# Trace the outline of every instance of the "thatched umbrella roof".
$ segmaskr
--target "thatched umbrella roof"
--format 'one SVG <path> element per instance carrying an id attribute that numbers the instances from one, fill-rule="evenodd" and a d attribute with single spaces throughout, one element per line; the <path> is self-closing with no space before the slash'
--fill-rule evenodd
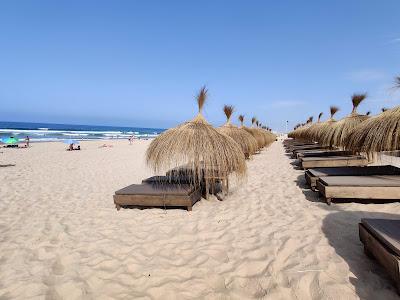
<path id="1" fill-rule="evenodd" d="M 239 115 L 239 120 L 241 123 L 241 128 L 242 128 L 252 135 L 256 139 L 258 146 L 259 149 L 264 147 L 265 146 L 264 142 L 265 143 L 263 135 L 257 130 L 254 128 L 249 128 L 243 125 L 244 123 L 244 117 L 243 115 Z M 255 118 L 252 119 L 252 124 L 255 123 Z"/>
<path id="2" fill-rule="evenodd" d="M 328 137 L 326 138 L 327 142 L 330 146 L 344 147 L 345 140 L 347 139 L 349 134 L 362 122 L 368 119 L 369 117 L 365 115 L 361 115 L 357 113 L 357 108 L 362 101 L 364 101 L 368 94 L 364 93 L 365 94 L 353 94 L 352 99 L 353 108 L 351 114 L 344 118 L 334 124 L 333 129 L 330 133 Z"/>
<path id="3" fill-rule="evenodd" d="M 267 146 L 273 142 L 277 138 L 271 132 L 264 130 L 261 127 L 261 123 L 255 118 L 257 117 L 253 117 L 252 120 L 252 124 L 253 128 L 251 129 L 258 131 L 263 140 L 263 147 L 266 146 Z M 255 124 L 256 126 L 253 125 Z M 261 139 L 260 140 L 261 142 Z"/>
<path id="4" fill-rule="evenodd" d="M 390 151 L 400 150 L 400 105 L 392 109 L 389 109 L 363 122 L 358 126 L 354 130 L 349 136 L 345 146 L 349 149 L 355 151 L 371 153 L 373 152 Z"/>
<path id="5" fill-rule="evenodd" d="M 336 121 L 334 118 L 334 116 L 339 109 L 339 108 L 335 106 L 331 106 L 330 109 L 330 118 L 324 122 L 320 123 L 320 124 L 317 129 L 313 132 L 313 139 L 323 145 L 329 145 L 325 139 L 329 136 L 330 131 L 333 130 L 333 125 L 334 125 Z"/>
<path id="6" fill-rule="evenodd" d="M 207 97 L 207 91 L 204 86 L 200 91 L 197 97 L 198 109 L 198 113 L 195 118 L 174 128 L 169 129 L 161 134 L 152 141 L 146 153 L 146 160 L 148 165 L 157 173 L 185 165 L 190 170 L 190 174 L 193 178 L 193 183 L 198 184 L 202 177 L 209 178 L 213 178 L 217 176 L 223 176 L 232 172 L 239 177 L 243 177 L 246 172 L 245 158 L 241 148 L 233 139 L 228 136 L 221 134 L 206 121 L 201 112 Z"/>
<path id="7" fill-rule="evenodd" d="M 303 139 L 308 139 L 308 134 L 310 129 L 313 124 L 313 116 L 310 116 L 307 120 L 305 125 L 298 129 L 296 134 L 298 138 Z"/>
<path id="8" fill-rule="evenodd" d="M 238 127 L 233 125 L 230 120 L 234 110 L 234 107 L 232 106 L 225 105 L 223 109 L 227 119 L 226 123 L 224 125 L 216 129 L 221 133 L 227 135 L 233 139 L 237 143 L 238 143 L 246 157 L 248 157 L 256 152 L 258 148 L 258 144 L 255 138 L 248 132 L 242 128 L 238 128 Z"/>
<path id="9" fill-rule="evenodd" d="M 320 112 L 318 116 L 317 122 L 312 124 L 307 130 L 304 135 L 304 139 L 311 141 L 313 141 L 314 137 L 313 139 L 314 134 L 318 129 L 318 127 L 322 124 L 321 119 L 323 112 Z"/>
<path id="10" fill-rule="evenodd" d="M 293 138 L 300 139 L 305 139 L 306 133 L 308 130 L 312 125 L 313 118 L 312 116 L 307 119 L 306 123 L 296 125 L 293 131 L 288 134 L 288 136 Z"/>

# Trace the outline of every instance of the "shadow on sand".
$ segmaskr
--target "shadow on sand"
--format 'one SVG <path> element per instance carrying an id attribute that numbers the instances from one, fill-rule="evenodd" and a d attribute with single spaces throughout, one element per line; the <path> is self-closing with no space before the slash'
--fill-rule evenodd
<path id="1" fill-rule="evenodd" d="M 335 249 L 335 252 L 345 260 L 354 276 L 349 278 L 349 280 L 355 288 L 357 295 L 362 299 L 374 300 L 377 299 L 399 299 L 394 285 L 384 269 L 374 260 L 365 255 L 363 249 L 363 244 L 359 241 L 358 224 L 362 218 L 375 218 L 400 219 L 400 215 L 376 212 L 354 211 L 342 211 L 338 205 L 333 204 L 332 206 L 321 206 L 330 212 L 323 221 L 322 230 L 328 240 L 330 245 Z M 307 184 L 303 173 L 297 177 L 295 182 L 301 189 L 307 200 L 311 202 L 324 203 L 324 199 L 320 196 L 318 192 L 313 192 Z M 342 203 L 350 201 L 337 201 Z"/>
<path id="2" fill-rule="evenodd" d="M 302 192 L 305 196 L 308 201 L 313 202 L 325 202 L 323 198 L 319 196 L 319 193 L 317 192 L 313 192 L 307 184 L 306 179 L 305 181 L 304 173 L 300 175 L 299 175 L 296 180 L 295 183 L 301 188 Z"/>
<path id="3" fill-rule="evenodd" d="M 363 245 L 359 239 L 358 224 L 362 218 L 375 218 L 400 219 L 399 215 L 377 212 L 353 211 L 345 211 L 341 210 L 340 206 L 330 206 L 326 205 L 321 207 L 331 212 L 323 219 L 322 230 L 329 243 L 334 249 L 337 254 L 342 257 L 349 267 L 350 271 L 355 276 L 350 276 L 349 280 L 354 287 L 357 294 L 361 299 L 373 300 L 378 299 L 400 299 L 397 293 L 395 286 L 383 268 L 374 260 L 364 254 Z M 295 182 L 301 189 L 307 200 L 311 202 L 323 203 L 326 201 L 317 192 L 313 192 L 307 184 L 303 173 L 296 178 Z M 299 164 L 297 160 L 293 160 L 289 163 L 296 169 L 300 169 Z M 363 200 L 350 200 L 340 201 L 339 199 L 338 203 L 351 202 L 358 202 L 363 203 Z"/>
<path id="4" fill-rule="evenodd" d="M 373 218 L 400 219 L 399 215 L 375 212 L 355 211 L 339 211 L 328 214 L 323 221 L 322 230 L 328 240 L 330 245 L 334 248 L 336 253 L 344 259 L 350 268 L 350 272 L 355 275 L 348 278 L 355 288 L 357 295 L 362 299 L 374 300 L 377 299 L 399 299 L 394 285 L 384 269 L 374 260 L 368 257 L 363 250 L 363 244 L 359 241 L 358 224 L 362 218 Z"/>

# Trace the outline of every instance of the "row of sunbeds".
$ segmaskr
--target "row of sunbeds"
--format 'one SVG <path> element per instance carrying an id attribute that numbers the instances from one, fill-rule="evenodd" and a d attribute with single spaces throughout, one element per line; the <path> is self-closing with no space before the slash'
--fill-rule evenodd
<path id="1" fill-rule="evenodd" d="M 286 152 L 290 153 L 292 158 L 297 159 L 300 167 L 304 169 L 306 182 L 312 190 L 316 191 L 326 199 L 327 204 L 331 204 L 332 200 L 341 199 L 350 199 L 382 201 L 392 200 L 400 202 L 400 168 L 391 165 L 377 166 L 368 166 L 368 159 L 361 155 L 356 155 L 349 152 L 337 149 L 329 149 L 315 143 L 306 143 L 289 139 L 284 141 Z M 361 219 L 359 226 L 359 237 L 364 246 L 364 251 L 369 257 L 374 258 L 387 270 L 389 276 L 393 279 L 398 292 L 400 295 L 400 217 L 398 220 L 388 219 Z"/>

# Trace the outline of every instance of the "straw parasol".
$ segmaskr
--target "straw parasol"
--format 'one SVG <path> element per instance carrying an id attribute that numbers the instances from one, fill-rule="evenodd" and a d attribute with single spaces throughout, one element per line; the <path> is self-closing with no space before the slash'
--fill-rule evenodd
<path id="1" fill-rule="evenodd" d="M 334 115 L 336 114 L 339 109 L 339 108 L 335 106 L 331 106 L 330 109 L 330 118 L 324 122 L 320 123 L 320 124 L 317 129 L 313 132 L 313 137 L 312 135 L 313 140 L 314 140 L 325 146 L 327 143 L 325 139 L 328 137 L 330 132 L 333 128 L 333 126 L 336 122 L 335 118 L 334 120 Z"/>
<path id="2" fill-rule="evenodd" d="M 169 129 L 161 134 L 152 141 L 146 153 L 146 160 L 148 165 L 157 173 L 170 169 L 184 166 L 190 170 L 189 174 L 194 184 L 198 184 L 204 178 L 207 184 L 214 182 L 214 178 L 225 176 L 230 173 L 241 178 L 245 176 L 246 170 L 245 158 L 241 148 L 233 139 L 228 136 L 221 134 L 206 121 L 201 112 L 207 97 L 207 90 L 204 86 L 197 95 L 198 111 L 197 116 L 193 119 L 174 128 Z"/>
<path id="3" fill-rule="evenodd" d="M 385 151 L 394 151 L 400 149 L 400 106 L 390 109 L 382 109 L 382 113 L 369 119 L 357 126 L 349 136 L 346 145 L 347 148 L 355 151 L 371 153 Z M 399 89 L 400 87 L 400 76 L 395 78 L 395 84 L 394 88 Z"/>
<path id="4" fill-rule="evenodd" d="M 262 134 L 257 130 L 254 128 L 249 128 L 243 125 L 244 120 L 244 116 L 242 115 L 239 116 L 239 120 L 241 123 L 241 128 L 242 128 L 252 135 L 256 140 L 258 145 L 258 149 L 260 149 L 264 147 L 264 138 Z M 254 124 L 256 119 L 253 116 L 252 120 L 252 124 Z"/>
<path id="5" fill-rule="evenodd" d="M 355 151 L 371 153 L 373 152 L 390 151 L 400 150 L 400 106 L 395 107 L 395 108 L 384 111 L 378 115 L 371 118 L 361 123 L 349 136 L 345 146 L 349 149 Z"/>
<path id="6" fill-rule="evenodd" d="M 329 134 L 326 139 L 325 139 L 330 146 L 344 147 L 344 143 L 350 133 L 362 122 L 368 119 L 369 117 L 365 115 L 361 115 L 357 113 L 357 108 L 360 104 L 367 96 L 366 92 L 362 94 L 353 94 L 351 99 L 353 107 L 351 114 L 339 121 L 334 124 L 333 129 Z"/>
<path id="7" fill-rule="evenodd" d="M 308 134 L 310 129 L 313 124 L 313 116 L 310 116 L 307 120 L 305 125 L 298 129 L 297 134 L 298 138 L 303 139 L 308 139 Z"/>
<path id="8" fill-rule="evenodd" d="M 237 143 L 238 143 L 246 157 L 247 158 L 256 152 L 258 148 L 258 144 L 256 140 L 252 135 L 242 128 L 238 128 L 238 127 L 233 125 L 230 120 L 234 110 L 233 106 L 224 105 L 223 110 L 227 119 L 226 123 L 224 125 L 217 129 L 220 133 L 224 134 L 230 137 Z"/>
<path id="9" fill-rule="evenodd" d="M 312 126 L 313 117 L 312 116 L 307 119 L 306 123 L 302 124 L 297 124 L 292 132 L 289 133 L 288 136 L 291 137 L 298 139 L 304 139 L 307 131 L 308 131 L 309 127 Z"/>
<path id="10" fill-rule="evenodd" d="M 318 130 L 318 127 L 322 124 L 321 119 L 323 112 L 320 112 L 318 116 L 317 122 L 311 125 L 307 130 L 304 138 L 307 140 L 312 141 L 313 139 L 314 132 Z"/>
<path id="11" fill-rule="evenodd" d="M 275 136 L 271 133 L 266 131 L 259 127 L 261 123 L 256 119 L 258 118 L 254 117 L 252 119 L 252 128 L 257 131 L 262 138 L 263 147 L 267 146 L 270 144 L 274 141 L 275 141 Z M 260 140 L 261 142 L 261 137 Z"/>

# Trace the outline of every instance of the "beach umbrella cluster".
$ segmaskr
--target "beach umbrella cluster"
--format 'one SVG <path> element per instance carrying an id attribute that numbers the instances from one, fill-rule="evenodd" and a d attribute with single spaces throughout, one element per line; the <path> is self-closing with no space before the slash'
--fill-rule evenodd
<path id="1" fill-rule="evenodd" d="M 383 108 L 381 113 L 375 116 L 370 116 L 370 111 L 363 115 L 357 112 L 358 107 L 367 97 L 367 93 L 361 93 L 357 94 L 353 94 L 351 98 L 353 108 L 350 114 L 338 121 L 333 118 L 338 109 L 335 105 L 330 107 L 330 117 L 327 121 L 323 122 L 318 121 L 317 123 L 310 125 L 310 118 L 306 123 L 296 125 L 293 131 L 288 134 L 288 136 L 296 139 L 313 142 L 317 142 L 323 146 L 332 147 L 358 152 L 372 153 L 376 152 L 400 150 L 400 105 L 391 109 Z M 395 88 L 400 89 L 400 76 L 395 78 Z"/>
<path id="2" fill-rule="evenodd" d="M 222 126 L 217 129 L 219 133 L 226 135 L 232 138 L 241 148 L 246 158 L 248 158 L 252 155 L 256 153 L 258 149 L 258 145 L 257 141 L 254 136 L 247 131 L 232 124 L 231 119 L 234 110 L 234 106 L 225 105 L 223 109 L 227 119 L 226 123 Z"/>
<path id="3" fill-rule="evenodd" d="M 151 143 L 146 152 L 146 163 L 152 168 L 155 173 L 158 173 L 183 166 L 190 171 L 188 175 L 192 177 L 191 180 L 194 184 L 198 184 L 203 180 L 213 182 L 215 178 L 225 177 L 229 175 L 235 176 L 239 179 L 245 177 L 246 171 L 245 157 L 249 157 L 263 147 L 275 140 L 275 136 L 270 131 L 260 128 L 247 128 L 243 124 L 239 127 L 231 123 L 231 118 L 235 107 L 226 105 L 223 110 L 227 119 L 225 124 L 219 128 L 215 128 L 207 122 L 202 113 L 202 110 L 207 98 L 208 92 L 204 86 L 200 91 L 197 96 L 198 113 L 195 118 L 176 127 L 167 130 L 155 138 Z"/>

